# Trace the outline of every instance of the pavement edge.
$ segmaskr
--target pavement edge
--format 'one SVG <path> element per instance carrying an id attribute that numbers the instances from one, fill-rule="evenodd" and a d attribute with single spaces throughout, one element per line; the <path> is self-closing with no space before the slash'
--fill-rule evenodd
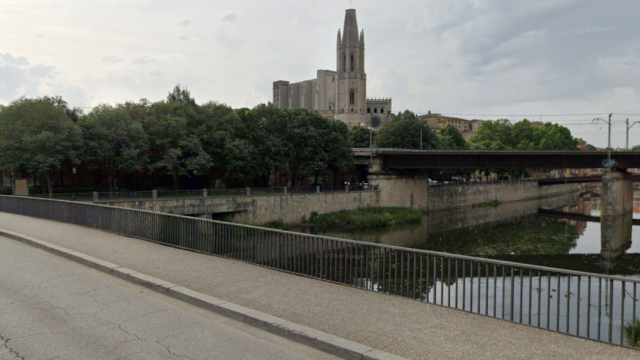
<path id="1" fill-rule="evenodd" d="M 117 277 L 198 307 L 244 323 L 330 354 L 346 359 L 371 360 L 406 360 L 405 358 L 379 350 L 342 338 L 238 305 L 173 284 L 169 282 L 111 263 L 38 239 L 17 233 L 0 229 L 0 235 L 43 250 L 89 267 Z"/>

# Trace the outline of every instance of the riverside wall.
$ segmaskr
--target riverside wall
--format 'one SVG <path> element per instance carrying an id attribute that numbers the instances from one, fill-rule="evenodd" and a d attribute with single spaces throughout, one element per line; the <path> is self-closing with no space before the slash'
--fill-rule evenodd
<path id="1" fill-rule="evenodd" d="M 556 185 L 540 187 L 535 183 L 515 183 L 513 184 L 494 184 L 466 186 L 435 186 L 429 187 L 427 206 L 428 211 L 435 211 L 459 209 L 491 201 L 499 201 L 503 203 L 540 199 L 578 192 L 586 189 L 589 185 L 581 184 Z"/>

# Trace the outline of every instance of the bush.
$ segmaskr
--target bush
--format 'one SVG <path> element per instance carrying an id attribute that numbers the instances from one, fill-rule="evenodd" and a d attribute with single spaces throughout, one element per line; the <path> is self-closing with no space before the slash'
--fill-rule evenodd
<path id="1" fill-rule="evenodd" d="M 635 348 L 640 348 L 640 319 L 636 319 L 632 321 L 627 321 L 624 326 L 625 340 L 628 346 L 637 347 Z M 633 338 L 634 328 L 634 321 L 635 323 L 635 338 Z"/>
<path id="2" fill-rule="evenodd" d="M 409 208 L 393 207 L 371 207 L 371 208 L 322 214 L 311 214 L 310 222 L 315 225 L 324 226 L 340 226 L 350 228 L 377 228 L 409 223 L 419 223 L 424 215 L 418 210 Z"/>
<path id="3" fill-rule="evenodd" d="M 274 220 L 276 221 L 271 221 L 258 226 L 274 229 L 283 230 L 287 230 L 285 231 L 291 230 L 291 225 L 283 222 L 282 220 Z"/>
<path id="4" fill-rule="evenodd" d="M 12 188 L 8 186 L 3 186 L 5 187 L 0 187 L 0 195 L 12 195 Z"/>

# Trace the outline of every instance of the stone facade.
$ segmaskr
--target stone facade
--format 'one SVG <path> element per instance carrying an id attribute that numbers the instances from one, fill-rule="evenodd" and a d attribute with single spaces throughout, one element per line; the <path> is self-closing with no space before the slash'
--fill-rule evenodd
<path id="1" fill-rule="evenodd" d="M 282 80 L 273 82 L 273 105 L 277 108 L 302 108 L 322 112 L 330 112 L 335 118 L 344 122 L 351 127 L 357 125 L 378 127 L 385 123 L 391 118 L 392 104 L 391 99 L 367 99 L 365 64 L 365 42 L 363 29 L 359 32 L 355 9 L 347 9 L 345 17 L 343 31 L 338 31 L 336 54 L 336 71 L 330 70 L 317 70 L 317 78 L 295 83 Z"/>

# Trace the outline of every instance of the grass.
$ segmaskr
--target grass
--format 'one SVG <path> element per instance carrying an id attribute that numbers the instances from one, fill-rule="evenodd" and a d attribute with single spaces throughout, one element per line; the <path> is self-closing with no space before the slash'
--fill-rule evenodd
<path id="1" fill-rule="evenodd" d="M 631 321 L 627 321 L 624 326 L 624 330 L 625 340 L 628 346 L 637 347 L 635 348 L 640 348 L 640 319 L 636 319 Z M 635 323 L 635 340 L 633 337 L 634 333 L 633 328 L 634 330 L 634 321 Z"/>
<path id="2" fill-rule="evenodd" d="M 423 216 L 422 212 L 411 208 L 391 207 L 370 207 L 370 208 L 321 214 L 312 213 L 309 220 L 310 224 L 321 226 L 334 226 L 348 228 L 378 228 L 402 224 L 415 223 L 419 223 Z"/>
<path id="3" fill-rule="evenodd" d="M 502 201 L 498 200 L 494 200 L 490 201 L 484 202 L 476 204 L 475 203 L 472 207 L 474 208 L 491 207 L 497 207 L 501 205 L 502 203 Z"/>
<path id="4" fill-rule="evenodd" d="M 271 221 L 258 226 L 268 228 L 282 230 L 288 231 L 292 228 L 291 224 L 285 223 L 281 220 L 274 220 L 276 221 Z"/>

